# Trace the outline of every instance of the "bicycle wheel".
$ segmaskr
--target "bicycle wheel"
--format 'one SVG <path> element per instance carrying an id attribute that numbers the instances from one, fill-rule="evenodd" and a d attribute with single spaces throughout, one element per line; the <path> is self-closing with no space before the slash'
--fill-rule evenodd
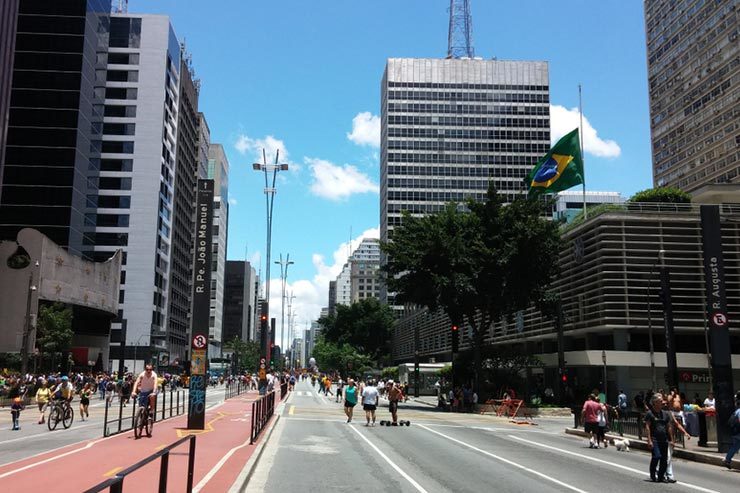
<path id="1" fill-rule="evenodd" d="M 49 416 L 47 422 L 47 424 L 49 431 L 54 431 L 59 421 L 59 410 L 56 405 L 52 405 L 49 409 Z"/>
<path id="2" fill-rule="evenodd" d="M 74 412 L 73 408 L 68 404 L 63 411 L 62 421 L 64 429 L 68 429 L 72 425 L 74 418 Z"/>
<path id="3" fill-rule="evenodd" d="M 143 418 L 143 409 L 140 407 L 137 411 L 136 417 L 134 421 L 134 435 L 135 439 L 139 439 L 141 437 L 143 426 L 142 420 Z"/>

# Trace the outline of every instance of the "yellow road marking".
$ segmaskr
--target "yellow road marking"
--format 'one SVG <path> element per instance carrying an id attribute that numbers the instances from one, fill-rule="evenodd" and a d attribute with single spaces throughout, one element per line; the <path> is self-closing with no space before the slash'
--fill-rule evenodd
<path id="1" fill-rule="evenodd" d="M 124 467 L 117 467 L 113 469 L 103 474 L 105 475 L 102 476 L 107 477 L 111 477 L 115 475 L 118 472 L 124 469 L 122 468 Z"/>
<path id="2" fill-rule="evenodd" d="M 164 444 L 162 444 L 158 446 L 155 449 L 155 451 L 158 451 L 166 447 L 168 445 Z"/>
<path id="3" fill-rule="evenodd" d="M 293 405 L 291 405 L 289 409 L 289 415 L 293 415 L 295 410 L 295 406 Z"/>
<path id="4" fill-rule="evenodd" d="M 180 438 L 191 435 L 198 435 L 214 431 L 212 424 L 221 419 L 227 416 L 232 415 L 239 414 L 241 413 L 229 413 L 219 412 L 217 417 L 206 423 L 203 430 L 193 429 L 178 429 L 177 434 Z"/>

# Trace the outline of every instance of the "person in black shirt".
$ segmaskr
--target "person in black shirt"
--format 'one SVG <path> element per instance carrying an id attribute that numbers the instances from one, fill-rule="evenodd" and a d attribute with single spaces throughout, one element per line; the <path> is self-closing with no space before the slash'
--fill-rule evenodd
<path id="1" fill-rule="evenodd" d="M 652 481 L 663 482 L 668 481 L 666 475 L 669 441 L 673 442 L 672 416 L 667 411 L 663 410 L 663 399 L 660 393 L 656 393 L 651 397 L 650 404 L 650 409 L 645 416 L 645 422 L 648 448 L 652 451 L 652 457 L 650 463 L 650 477 Z M 670 482 L 675 482 L 675 480 L 670 480 Z"/>

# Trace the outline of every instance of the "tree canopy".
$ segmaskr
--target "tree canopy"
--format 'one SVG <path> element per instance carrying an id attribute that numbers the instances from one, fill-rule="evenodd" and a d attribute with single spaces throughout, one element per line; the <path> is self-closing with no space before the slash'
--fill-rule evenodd
<path id="1" fill-rule="evenodd" d="M 51 361 L 51 366 L 54 370 L 54 361 L 64 361 L 64 354 L 70 351 L 74 332 L 72 328 L 72 320 L 73 316 L 72 309 L 61 303 L 54 303 L 50 305 L 41 305 L 39 311 L 37 323 L 37 331 L 36 346 L 39 350 L 40 356 Z"/>
<path id="2" fill-rule="evenodd" d="M 676 187 L 659 187 L 650 189 L 643 190 L 636 193 L 628 200 L 631 202 L 647 202 L 670 203 L 691 203 L 691 195 L 688 193 Z"/>
<path id="3" fill-rule="evenodd" d="M 389 356 L 390 350 L 391 329 L 394 322 L 392 310 L 387 305 L 381 304 L 376 298 L 365 298 L 348 306 L 342 305 L 337 305 L 335 314 L 320 318 L 319 322 L 323 328 L 322 334 L 326 342 L 334 343 L 338 345 L 349 344 L 360 353 L 368 356 L 373 360 L 385 360 Z"/>
<path id="4" fill-rule="evenodd" d="M 244 341 L 235 335 L 234 338 L 226 342 L 224 347 L 234 352 L 237 362 L 237 372 L 244 371 L 253 372 L 257 370 L 259 366 L 260 354 L 260 347 L 259 342 L 253 341 Z"/>
<path id="5" fill-rule="evenodd" d="M 347 343 L 343 343 L 339 344 L 328 341 L 321 335 L 314 347 L 313 354 L 319 368 L 325 372 L 336 371 L 344 375 L 359 373 L 372 366 L 372 361 L 370 357 L 357 351 L 354 347 Z"/>
<path id="6" fill-rule="evenodd" d="M 480 349 L 492 323 L 526 308 L 541 298 L 557 271 L 561 243 L 557 223 L 543 217 L 548 204 L 540 200 L 521 197 L 506 206 L 494 187 L 490 185 L 486 200 L 482 202 L 468 201 L 465 208 L 453 203 L 437 214 L 420 217 L 404 214 L 402 224 L 394 229 L 391 241 L 380 245 L 390 258 L 384 268 L 389 291 L 396 293 L 396 303 L 411 303 L 427 307 L 431 311 L 441 308 L 455 325 L 467 324 L 472 329 L 476 368 L 481 369 Z"/>

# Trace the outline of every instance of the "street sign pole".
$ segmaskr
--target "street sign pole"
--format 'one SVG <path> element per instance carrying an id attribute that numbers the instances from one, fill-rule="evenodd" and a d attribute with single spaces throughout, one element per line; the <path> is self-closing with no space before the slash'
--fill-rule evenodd
<path id="1" fill-rule="evenodd" d="M 205 426 L 207 355 L 209 335 L 210 298 L 212 248 L 212 217 L 214 194 L 214 180 L 198 180 L 196 217 L 193 295 L 191 345 L 191 355 L 188 407 L 188 415 L 187 428 L 203 430 Z"/>

